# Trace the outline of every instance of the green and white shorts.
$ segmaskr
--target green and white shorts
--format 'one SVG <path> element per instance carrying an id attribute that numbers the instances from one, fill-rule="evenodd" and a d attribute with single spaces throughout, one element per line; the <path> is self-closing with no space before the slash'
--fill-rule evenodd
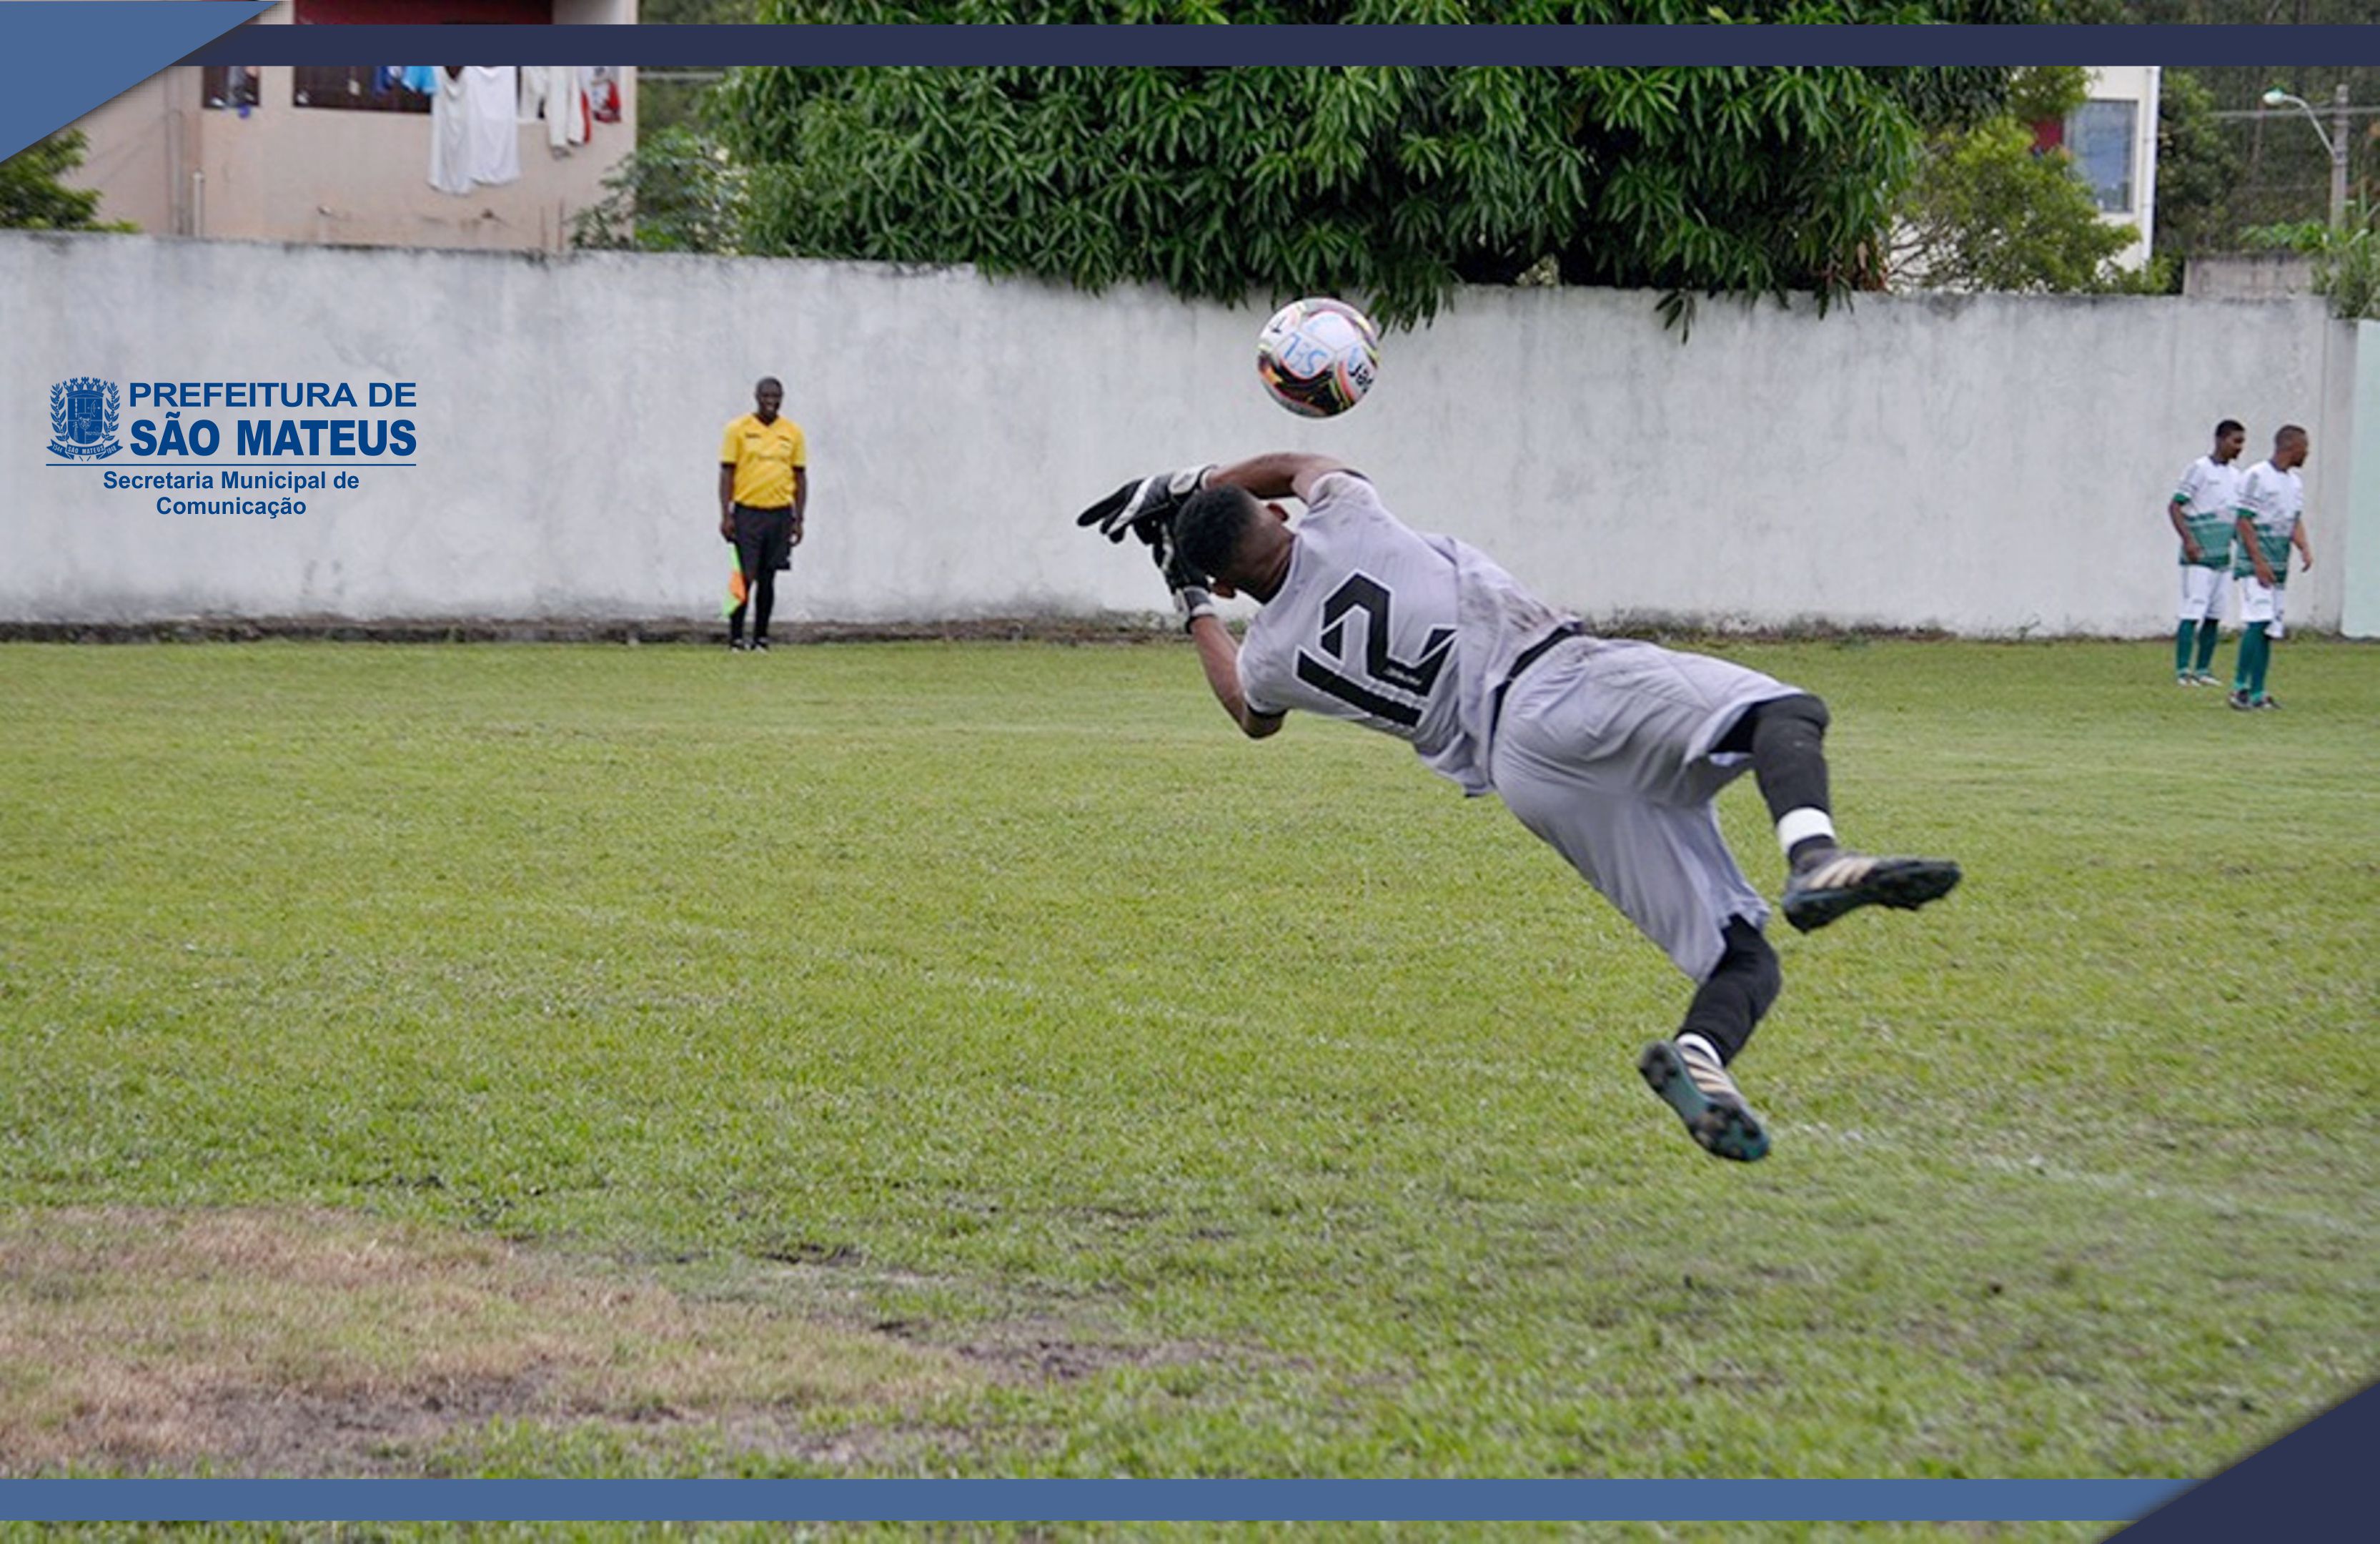
<path id="1" fill-rule="evenodd" d="M 2240 621 L 2243 626 L 2261 622 L 2269 624 L 2266 637 L 2277 638 L 2285 635 L 2284 620 L 2285 585 L 2265 586 L 2253 574 L 2237 576 L 2240 598 Z"/>
<path id="2" fill-rule="evenodd" d="M 2185 564 L 2180 566 L 2180 602 L 2177 617 L 2181 621 L 2220 620 L 2229 589 L 2230 575 L 2223 568 L 2196 564 Z"/>

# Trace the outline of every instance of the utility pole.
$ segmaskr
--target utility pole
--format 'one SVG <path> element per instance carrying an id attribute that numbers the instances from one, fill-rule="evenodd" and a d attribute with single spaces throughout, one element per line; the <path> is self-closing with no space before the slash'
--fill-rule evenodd
<path id="1" fill-rule="evenodd" d="M 2330 138 L 2331 171 L 2329 222 L 2333 229 L 2343 229 L 2346 222 L 2349 142 L 2348 137 L 2350 88 L 2344 80 L 2337 84 L 2334 94 L 2333 131 Z"/>

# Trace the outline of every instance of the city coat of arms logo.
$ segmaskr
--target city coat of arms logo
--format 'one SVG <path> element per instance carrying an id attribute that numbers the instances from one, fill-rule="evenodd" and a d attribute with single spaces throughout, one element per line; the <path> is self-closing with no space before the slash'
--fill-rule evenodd
<path id="1" fill-rule="evenodd" d="M 53 440 L 48 448 L 53 454 L 67 459 L 103 459 L 117 453 L 122 448 L 116 438 L 120 400 L 118 387 L 112 382 L 95 378 L 72 378 L 54 384 L 51 400 Z"/>

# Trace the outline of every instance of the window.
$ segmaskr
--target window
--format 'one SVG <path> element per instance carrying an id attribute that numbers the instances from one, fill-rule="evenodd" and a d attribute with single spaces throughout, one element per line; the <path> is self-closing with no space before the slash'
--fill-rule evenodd
<path id="1" fill-rule="evenodd" d="M 403 85 L 398 69 L 391 67 L 299 66 L 293 68 L 293 103 L 299 107 L 402 113 L 429 113 L 431 97 Z"/>
<path id="2" fill-rule="evenodd" d="M 201 67 L 201 98 L 204 108 L 212 110 L 244 110 L 255 107 L 260 103 L 261 69 L 257 67 Z"/>
<path id="3" fill-rule="evenodd" d="M 2134 207 L 2132 166 L 2134 132 L 2139 103 L 2129 100 L 2095 100 L 2084 103 L 2066 120 L 2065 145 L 2074 154 L 2077 173 L 2095 194 L 2098 207 L 2104 213 L 2132 213 Z"/>

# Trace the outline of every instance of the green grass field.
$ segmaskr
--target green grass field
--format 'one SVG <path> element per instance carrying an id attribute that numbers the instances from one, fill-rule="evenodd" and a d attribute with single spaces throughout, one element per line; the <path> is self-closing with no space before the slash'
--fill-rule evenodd
<path id="1" fill-rule="evenodd" d="M 1942 906 L 1779 937 L 1788 990 L 1741 1072 L 1778 1137 L 1756 1167 L 1705 1158 L 1635 1077 L 1634 1052 L 1675 1025 L 1686 983 L 1492 800 L 1465 802 L 1391 741 L 1308 720 L 1260 747 L 1238 738 L 1180 646 L 847 645 L 739 657 L 689 647 L 247 645 L 0 648 L 0 1460 L 11 1473 L 1002 1474 L 1199 1476 L 2189 1476 L 2213 1472 L 2371 1380 L 2380 1307 L 2380 650 L 2291 639 L 2273 666 L 2286 711 L 2249 716 L 2172 685 L 2163 644 L 1725 644 L 1720 650 L 1828 696 L 1841 824 L 1861 845 L 1956 856 L 1970 878 Z M 1723 806 L 1746 868 L 1773 892 L 1780 866 L 1748 778 Z"/>

